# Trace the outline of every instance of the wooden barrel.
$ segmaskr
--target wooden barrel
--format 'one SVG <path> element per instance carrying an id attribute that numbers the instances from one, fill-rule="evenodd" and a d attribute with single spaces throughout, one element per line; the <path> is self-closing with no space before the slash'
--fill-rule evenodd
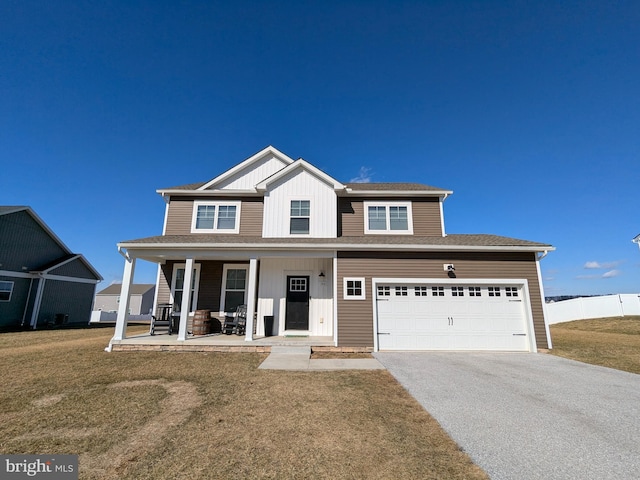
<path id="1" fill-rule="evenodd" d="M 192 331 L 193 335 L 206 335 L 210 333 L 211 319 L 210 310 L 196 310 L 194 316 L 192 326 Z"/>

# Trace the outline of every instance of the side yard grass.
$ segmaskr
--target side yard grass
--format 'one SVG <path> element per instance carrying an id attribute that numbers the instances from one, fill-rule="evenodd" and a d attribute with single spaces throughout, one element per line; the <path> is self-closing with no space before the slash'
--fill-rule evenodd
<path id="1" fill-rule="evenodd" d="M 0 451 L 6 453 L 80 454 L 80 479 L 212 479 L 261 478 L 486 479 L 486 474 L 469 459 L 420 405 L 385 371 L 291 372 L 257 370 L 264 354 L 229 353 L 103 352 L 113 330 L 109 329 L 89 329 L 7 333 L 0 335 L 0 367 L 4 375 L 0 394 Z"/>
<path id="2" fill-rule="evenodd" d="M 550 353 L 559 356 L 592 364 L 600 365 L 630 372 L 640 374 L 640 317 L 636 316 L 629 317 L 593 319 L 589 320 L 582 320 L 557 324 L 550 326 L 553 348 Z"/>

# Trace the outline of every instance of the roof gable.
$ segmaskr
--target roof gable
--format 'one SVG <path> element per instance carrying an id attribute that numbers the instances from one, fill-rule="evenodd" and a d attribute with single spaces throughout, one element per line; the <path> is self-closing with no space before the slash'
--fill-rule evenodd
<path id="1" fill-rule="evenodd" d="M 253 155 L 234 167 L 196 189 L 197 191 L 208 190 L 253 190 L 256 184 L 280 170 L 286 167 L 295 161 L 272 146 L 269 146 Z"/>
<path id="2" fill-rule="evenodd" d="M 256 185 L 256 189 L 259 191 L 265 191 L 269 189 L 269 186 L 274 184 L 287 177 L 295 174 L 301 171 L 305 171 L 326 184 L 336 191 L 344 190 L 345 186 L 327 174 L 323 172 L 303 159 L 299 159 L 265 179 Z"/>

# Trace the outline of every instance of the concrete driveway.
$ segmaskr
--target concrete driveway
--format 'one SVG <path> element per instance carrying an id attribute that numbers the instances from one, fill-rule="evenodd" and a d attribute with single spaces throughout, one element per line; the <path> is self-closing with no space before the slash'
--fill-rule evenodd
<path id="1" fill-rule="evenodd" d="M 545 354 L 491 353 L 388 353 L 375 353 L 375 356 L 442 426 L 472 459 L 487 472 L 492 479 L 581 479 L 640 479 L 640 375 L 580 363 Z"/>

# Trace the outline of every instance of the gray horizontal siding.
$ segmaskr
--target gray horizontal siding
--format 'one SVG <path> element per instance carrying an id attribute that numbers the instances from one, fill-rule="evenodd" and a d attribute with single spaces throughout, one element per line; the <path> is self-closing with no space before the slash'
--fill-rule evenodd
<path id="1" fill-rule="evenodd" d="M 463 283 L 465 279 L 473 278 L 490 279 L 527 279 L 530 293 L 535 335 L 538 348 L 547 348 L 546 330 L 544 325 L 543 302 L 538 281 L 535 257 L 534 253 L 450 253 L 397 254 L 353 253 L 339 252 L 338 257 L 338 341 L 340 346 L 373 346 L 373 305 L 371 296 L 371 278 L 376 277 L 400 278 L 404 277 L 421 278 L 448 278 L 442 263 L 454 263 L 456 268 L 456 277 Z M 343 300 L 342 285 L 344 277 L 365 277 L 367 298 L 363 301 Z"/>
<path id="2" fill-rule="evenodd" d="M 365 222 L 364 201 L 412 201 L 413 225 L 414 235 L 425 236 L 442 236 L 442 230 L 440 206 L 438 198 L 429 198 L 417 197 L 415 198 L 373 198 L 369 199 L 361 198 L 340 198 L 338 205 L 338 236 L 362 236 L 364 233 Z"/>

